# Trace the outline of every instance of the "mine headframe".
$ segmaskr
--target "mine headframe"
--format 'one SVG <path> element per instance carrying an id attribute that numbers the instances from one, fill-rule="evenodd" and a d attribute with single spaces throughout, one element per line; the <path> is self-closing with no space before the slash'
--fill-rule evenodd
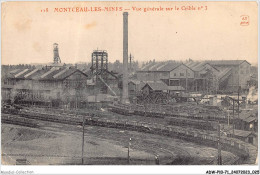
<path id="1" fill-rule="evenodd" d="M 103 80 L 107 81 L 108 75 L 107 76 L 108 66 L 108 55 L 107 51 L 103 50 L 94 50 L 92 54 L 92 64 L 90 69 L 91 69 L 92 76 L 93 75 L 95 75 L 99 74 Z M 96 77 L 96 81 L 98 79 L 97 75 Z"/>

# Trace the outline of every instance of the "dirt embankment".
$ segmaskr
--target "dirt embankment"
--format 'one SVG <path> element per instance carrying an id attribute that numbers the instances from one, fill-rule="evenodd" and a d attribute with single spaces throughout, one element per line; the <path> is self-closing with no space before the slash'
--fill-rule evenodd
<path id="1" fill-rule="evenodd" d="M 56 138 L 57 136 L 56 134 L 52 133 L 48 133 L 43 131 L 28 129 L 28 128 L 4 126 L 3 128 L 2 126 L 2 132 L 1 130 L 2 136 L 2 143 L 12 141 L 26 141 L 43 138 L 43 139 L 50 138 Z"/>

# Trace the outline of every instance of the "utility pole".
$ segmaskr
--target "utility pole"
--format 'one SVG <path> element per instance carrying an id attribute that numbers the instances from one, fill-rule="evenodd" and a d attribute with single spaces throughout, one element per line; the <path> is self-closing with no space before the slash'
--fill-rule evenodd
<path id="1" fill-rule="evenodd" d="M 228 117 L 228 128 L 230 125 L 230 114 L 228 110 L 227 109 Z"/>
<path id="2" fill-rule="evenodd" d="M 85 117 L 83 114 L 82 128 L 82 166 L 84 163 L 84 133 L 85 121 Z"/>
<path id="3" fill-rule="evenodd" d="M 159 162 L 159 155 L 155 155 L 155 164 L 157 165 L 161 164 Z"/>
<path id="4" fill-rule="evenodd" d="M 238 91 L 238 119 L 239 117 L 239 110 L 240 104 L 239 100 L 240 96 L 240 86 L 239 84 Z"/>
<path id="5" fill-rule="evenodd" d="M 221 145 L 220 134 L 220 123 L 218 123 L 218 165 L 222 165 L 221 149 Z"/>
<path id="6" fill-rule="evenodd" d="M 131 138 L 129 139 L 128 148 L 128 164 L 130 164 L 130 148 L 131 142 Z"/>
<path id="7" fill-rule="evenodd" d="M 239 106 L 240 102 L 239 102 L 240 88 L 240 64 L 238 67 L 238 119 L 239 117 Z"/>
<path id="8" fill-rule="evenodd" d="M 233 138 L 234 136 L 234 125 L 235 121 L 234 108 L 234 99 L 232 99 L 233 101 L 233 123 L 232 121 L 233 127 Z"/>
<path id="9" fill-rule="evenodd" d="M 79 104 L 79 100 L 81 96 L 81 92 L 82 88 L 81 76 L 78 74 L 76 74 L 75 90 L 76 91 L 75 96 L 75 111 L 76 117 L 78 116 Z M 85 121 L 85 117 L 83 114 L 82 121 L 82 149 L 81 162 L 83 166 L 84 163 L 84 137 Z"/>
<path id="10" fill-rule="evenodd" d="M 33 106 L 34 97 L 33 96 L 34 96 L 33 89 L 34 91 L 33 84 L 33 78 L 32 80 L 32 84 L 31 82 L 32 89 L 31 94 L 32 92 L 31 96 L 32 94 L 32 99 L 31 104 Z"/>
<path id="11" fill-rule="evenodd" d="M 187 68 L 186 70 L 186 92 L 188 92 L 188 90 L 187 87 L 188 89 L 187 83 L 188 85 L 187 80 Z"/>

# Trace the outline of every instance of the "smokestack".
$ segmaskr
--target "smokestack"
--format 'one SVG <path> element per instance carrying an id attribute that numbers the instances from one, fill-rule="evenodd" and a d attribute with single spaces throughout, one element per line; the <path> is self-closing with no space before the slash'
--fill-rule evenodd
<path id="1" fill-rule="evenodd" d="M 122 103 L 129 103 L 128 94 L 128 12 L 124 12 L 123 15 L 123 90 L 122 99 Z"/>

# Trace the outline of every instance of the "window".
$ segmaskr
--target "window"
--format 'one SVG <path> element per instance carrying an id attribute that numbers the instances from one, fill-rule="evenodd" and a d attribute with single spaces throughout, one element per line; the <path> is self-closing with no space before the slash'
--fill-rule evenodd
<path id="1" fill-rule="evenodd" d="M 174 73 L 174 76 L 176 76 L 176 73 Z"/>
<path id="2" fill-rule="evenodd" d="M 180 76 L 184 76 L 184 73 L 180 73 Z"/>
<path id="3" fill-rule="evenodd" d="M 187 76 L 190 76 L 190 73 L 187 73 Z"/>
<path id="4" fill-rule="evenodd" d="M 240 74 L 244 74 L 244 71 L 242 70 L 241 69 Z"/>

